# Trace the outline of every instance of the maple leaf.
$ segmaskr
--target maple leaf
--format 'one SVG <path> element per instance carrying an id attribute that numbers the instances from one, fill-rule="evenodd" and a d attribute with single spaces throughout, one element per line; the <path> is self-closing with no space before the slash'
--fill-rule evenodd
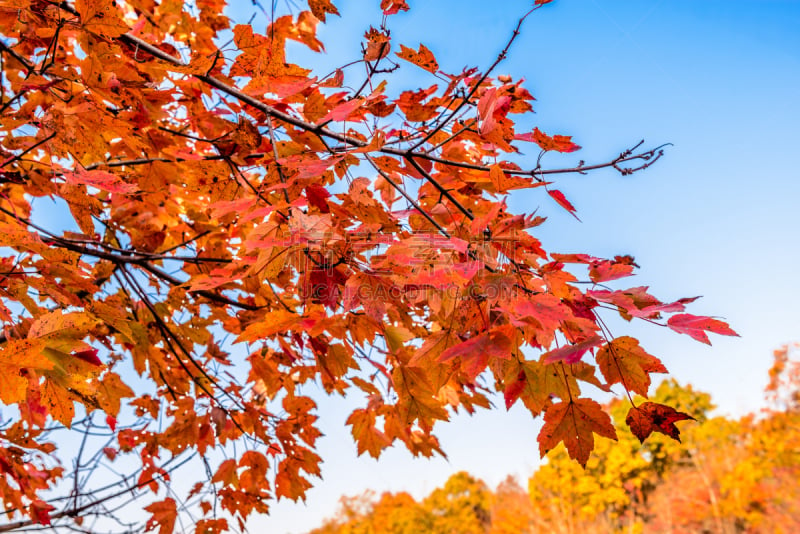
<path id="1" fill-rule="evenodd" d="M 76 0 L 75 7 L 80 16 L 81 26 L 88 31 L 97 35 L 104 37 L 117 37 L 128 31 L 129 28 L 120 17 L 120 12 L 114 0 Z"/>
<path id="2" fill-rule="evenodd" d="M 238 486 L 238 482 L 237 463 L 235 459 L 228 459 L 221 462 L 211 480 L 213 482 L 220 482 L 227 486 Z"/>
<path id="3" fill-rule="evenodd" d="M 99 366 L 103 365 L 102 361 L 98 358 L 98 349 L 87 349 L 89 350 L 84 350 L 73 353 L 73 356 L 78 358 L 91 364 Z"/>
<path id="4" fill-rule="evenodd" d="M 680 432 L 674 423 L 684 420 L 695 420 L 692 416 L 665 405 L 652 402 L 645 402 L 637 406 L 631 407 L 626 418 L 626 423 L 634 435 L 643 443 L 646 438 L 653 432 L 659 432 L 668 436 L 680 442 Z"/>
<path id="5" fill-rule="evenodd" d="M 373 457 L 377 459 L 383 450 L 391 444 L 391 440 L 382 432 L 375 428 L 375 414 L 363 409 L 357 409 L 351 413 L 345 424 L 352 426 L 352 434 L 357 444 L 357 451 L 359 456 L 367 452 Z"/>
<path id="6" fill-rule="evenodd" d="M 382 9 L 384 15 L 391 15 L 396 14 L 401 11 L 408 11 L 409 7 L 405 0 L 381 0 L 380 8 Z"/>
<path id="7" fill-rule="evenodd" d="M 330 213 L 330 208 L 326 199 L 330 197 L 330 194 L 327 189 L 316 184 L 313 184 L 306 186 L 306 195 L 308 199 L 309 205 L 316 207 L 321 213 Z"/>
<path id="8" fill-rule="evenodd" d="M 433 85 L 426 89 L 422 89 L 415 91 L 403 91 L 395 103 L 406 116 L 408 120 L 416 122 L 429 120 L 437 115 L 438 107 L 438 102 L 436 98 L 432 99 L 428 102 L 423 102 L 436 92 L 437 86 Z"/>
<path id="9" fill-rule="evenodd" d="M 41 353 L 45 347 L 45 341 L 37 338 L 30 338 L 28 339 L 11 339 L 6 341 L 0 345 L 0 366 L 4 366 L 22 368 L 29 368 L 46 370 L 55 368 L 54 362 Z"/>
<path id="10" fill-rule="evenodd" d="M 646 397 L 651 382 L 650 373 L 664 373 L 668 372 L 659 359 L 647 353 L 640 346 L 637 339 L 627 336 L 623 336 L 615 339 L 603 346 L 596 355 L 595 359 L 608 384 L 621 383 L 629 390 Z"/>
<path id="11" fill-rule="evenodd" d="M 36 523 L 49 526 L 51 523 L 50 513 L 56 508 L 54 506 L 40 499 L 36 499 L 31 504 L 32 515 Z"/>
<path id="12" fill-rule="evenodd" d="M 547 294 L 531 295 L 529 298 L 519 297 L 500 306 L 505 311 L 509 314 L 509 321 L 512 325 L 520 327 L 531 327 L 538 343 L 543 346 L 548 346 L 553 342 L 554 333 L 559 327 L 562 321 L 569 316 L 569 308 L 562 303 L 557 297 Z"/>
<path id="13" fill-rule="evenodd" d="M 326 22 L 326 14 L 329 13 L 339 16 L 339 13 L 337 9 L 330 0 L 309 0 L 308 4 L 311 11 L 316 18 L 323 22 Z"/>
<path id="14" fill-rule="evenodd" d="M 357 98 L 351 100 L 345 101 L 339 104 L 330 111 L 323 117 L 322 122 L 334 121 L 341 122 L 346 120 L 364 105 L 363 100 Z"/>
<path id="15" fill-rule="evenodd" d="M 569 202 L 561 191 L 557 190 L 547 190 L 548 194 L 563 208 L 579 221 L 581 220 L 576 214 L 576 210 L 574 206 Z"/>
<path id="16" fill-rule="evenodd" d="M 524 361 L 515 366 L 511 364 L 510 369 L 514 378 L 513 388 L 508 397 L 507 403 L 514 403 L 515 389 L 519 388 L 519 397 L 533 415 L 538 415 L 550 405 L 554 396 L 564 399 L 569 398 L 572 393 L 577 393 L 577 389 L 573 378 L 564 376 L 554 365 L 547 365 L 538 361 Z"/>
<path id="17" fill-rule="evenodd" d="M 106 372 L 96 387 L 96 401 L 105 412 L 111 417 L 116 417 L 120 411 L 121 399 L 125 398 L 136 397 L 135 392 L 127 385 L 122 380 L 116 372 Z"/>
<path id="18" fill-rule="evenodd" d="M 456 358 L 461 359 L 461 364 L 468 377 L 473 379 L 485 369 L 490 358 L 509 358 L 511 354 L 511 344 L 507 330 L 496 329 L 471 338 L 448 349 L 439 356 L 439 362 L 448 362 Z"/>
<path id="19" fill-rule="evenodd" d="M 331 309 L 335 309 L 339 305 L 339 301 L 342 286 L 347 282 L 347 276 L 339 268 L 323 265 L 316 265 L 308 271 L 305 295 L 313 302 L 321 303 Z"/>
<path id="20" fill-rule="evenodd" d="M 579 150 L 581 147 L 571 141 L 571 136 L 558 135 L 550 136 L 542 132 L 536 127 L 533 132 L 515 135 L 513 139 L 531 142 L 535 142 L 542 150 L 549 151 L 555 151 L 567 153 Z"/>
<path id="21" fill-rule="evenodd" d="M 75 415 L 74 404 L 74 400 L 67 389 L 50 380 L 46 380 L 40 388 L 41 404 L 54 419 L 60 422 L 69 428 Z"/>
<path id="22" fill-rule="evenodd" d="M 612 439 L 617 439 L 616 433 L 609 416 L 598 402 L 584 398 L 580 398 L 554 404 L 547 409 L 544 416 L 544 425 L 539 435 L 538 440 L 542 457 L 559 443 L 564 442 L 570 457 L 576 460 L 584 467 L 594 446 L 594 433 Z"/>
<path id="23" fill-rule="evenodd" d="M 401 51 L 395 54 L 400 58 L 410 62 L 434 74 L 438 71 L 439 66 L 432 52 L 422 44 L 419 45 L 419 50 L 415 51 L 412 49 L 401 44 Z"/>
<path id="24" fill-rule="evenodd" d="M 736 332 L 730 328 L 728 324 L 723 321 L 716 319 L 688 314 L 678 314 L 669 318 L 667 325 L 673 330 L 677 332 L 686 334 L 699 341 L 711 345 L 711 344 L 706 332 L 712 332 L 720 335 L 735 336 L 739 337 Z"/>
<path id="25" fill-rule="evenodd" d="M 515 189 L 535 187 L 531 180 L 515 176 L 510 176 L 504 172 L 503 168 L 499 165 L 492 165 L 489 172 L 489 177 L 494 187 L 496 192 L 501 193 Z"/>
<path id="26" fill-rule="evenodd" d="M 479 133 L 484 136 L 488 135 L 498 128 L 498 120 L 506 116 L 510 109 L 511 99 L 510 97 L 501 93 L 498 89 L 493 87 L 484 92 L 478 103 L 478 114 L 480 121 Z"/>
<path id="27" fill-rule="evenodd" d="M 391 373 L 392 384 L 400 397 L 397 404 L 398 412 L 401 420 L 405 425 L 417 419 L 430 420 L 435 419 L 448 420 L 448 413 L 434 397 L 434 392 L 427 374 L 423 368 L 412 366 L 398 366 Z"/>
<path id="28" fill-rule="evenodd" d="M 560 361 L 564 361 L 569 364 L 573 364 L 579 361 L 584 354 L 591 349 L 598 346 L 602 343 L 602 338 L 596 335 L 580 342 L 546 352 L 543 356 L 544 362 L 548 364 Z"/>
<path id="29" fill-rule="evenodd" d="M 633 271 L 633 265 L 625 263 L 618 263 L 607 260 L 592 264 L 589 273 L 590 279 L 597 284 L 626 277 L 631 275 Z"/>
<path id="30" fill-rule="evenodd" d="M 256 150 L 261 145 L 262 137 L 257 127 L 251 122 L 240 116 L 236 126 L 229 136 L 230 140 L 234 145 L 233 152 L 241 152 L 244 156 Z"/>
<path id="31" fill-rule="evenodd" d="M 195 534 L 217 534 L 228 531 L 230 527 L 229 527 L 227 519 L 223 518 L 214 518 L 210 519 L 199 519 L 195 525 Z"/>
<path id="32" fill-rule="evenodd" d="M 365 49 L 364 59 L 367 61 L 375 61 L 386 57 L 390 51 L 390 38 L 388 33 L 378 30 L 374 28 L 370 28 L 365 34 L 367 42 Z"/>
<path id="33" fill-rule="evenodd" d="M 525 372 L 521 369 L 516 377 L 506 388 L 503 392 L 506 409 L 510 410 L 511 406 L 515 403 L 524 389 L 527 382 Z"/>
<path id="34" fill-rule="evenodd" d="M 100 170 L 94 170 L 90 171 L 66 172 L 63 175 L 67 183 L 74 184 L 86 185 L 90 186 L 113 193 L 127 194 L 136 192 L 139 188 L 135 185 L 124 182 L 121 178 L 111 173 Z"/>
<path id="35" fill-rule="evenodd" d="M 628 320 L 634 317 L 647 318 L 658 318 L 661 312 L 670 313 L 683 311 L 686 304 L 696 301 L 698 297 L 688 298 L 683 298 L 671 303 L 664 303 L 648 293 L 646 285 L 620 291 L 598 290 L 591 290 L 587 292 L 588 296 L 599 301 L 609 303 L 618 307 L 622 316 Z"/>
<path id="36" fill-rule="evenodd" d="M 175 523 L 177 518 L 177 505 L 174 499 L 167 497 L 166 499 L 153 503 L 143 508 L 152 514 L 145 527 L 147 531 L 154 530 L 157 526 L 160 534 L 170 534 L 173 532 Z"/>

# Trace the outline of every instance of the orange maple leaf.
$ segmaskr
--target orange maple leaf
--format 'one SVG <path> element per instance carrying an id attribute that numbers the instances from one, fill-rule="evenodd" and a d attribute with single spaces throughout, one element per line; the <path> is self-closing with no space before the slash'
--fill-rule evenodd
<path id="1" fill-rule="evenodd" d="M 424 45 L 420 43 L 419 51 L 414 51 L 413 49 L 401 44 L 401 51 L 396 54 L 397 56 L 418 66 L 432 73 L 438 72 L 439 66 L 432 52 Z"/>
<path id="2" fill-rule="evenodd" d="M 159 534 L 170 534 L 174 531 L 174 527 L 177 517 L 177 505 L 175 500 L 168 496 L 166 499 L 152 503 L 143 509 L 151 513 L 151 515 L 146 524 L 146 530 L 152 530 L 157 526 L 159 529 Z"/>
<path id="3" fill-rule="evenodd" d="M 542 132 L 536 127 L 533 132 L 529 133 L 515 135 L 513 139 L 534 142 L 539 145 L 542 150 L 549 150 L 561 152 L 573 152 L 579 150 L 581 147 L 571 141 L 572 137 L 570 136 L 558 135 L 550 136 Z"/>
<path id="4" fill-rule="evenodd" d="M 616 432 L 609 416 L 598 402 L 585 398 L 580 398 L 553 404 L 544 414 L 544 425 L 539 435 L 538 440 L 542 457 L 559 443 L 564 442 L 570 457 L 576 460 L 584 467 L 594 446 L 594 433 L 612 439 L 617 439 Z"/>
<path id="5" fill-rule="evenodd" d="M 668 372 L 659 359 L 645 352 L 636 339 L 628 336 L 624 336 L 615 339 L 601 348 L 595 358 L 608 384 L 622 383 L 628 390 L 636 392 L 643 396 L 647 396 L 649 387 L 651 382 L 650 373 L 664 373 Z"/>
<path id="6" fill-rule="evenodd" d="M 371 27 L 365 34 L 367 41 L 364 57 L 365 61 L 374 61 L 386 57 L 389 53 L 391 48 L 390 43 L 390 38 L 387 32 L 381 31 Z"/>

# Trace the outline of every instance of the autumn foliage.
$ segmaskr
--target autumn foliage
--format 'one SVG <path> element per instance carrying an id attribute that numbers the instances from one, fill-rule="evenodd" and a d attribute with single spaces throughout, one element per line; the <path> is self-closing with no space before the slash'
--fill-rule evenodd
<path id="1" fill-rule="evenodd" d="M 292 62 L 290 41 L 322 54 L 318 25 L 335 23 L 338 7 L 329 0 L 310 0 L 299 13 L 260 13 L 270 21 L 265 33 L 230 21 L 223 1 L 131 0 L 7 0 L 0 4 L 0 317 L 4 321 L 0 342 L 0 488 L 6 531 L 38 524 L 128 530 L 116 510 L 135 496 L 147 530 L 217 532 L 243 527 L 250 514 L 266 513 L 273 498 L 301 499 L 321 470 L 315 444 L 318 437 L 315 390 L 365 399 L 348 420 L 358 452 L 378 457 L 385 448 L 401 443 L 414 455 L 442 454 L 433 429 L 455 409 L 487 408 L 493 391 L 545 418 L 538 444 L 543 455 L 563 442 L 569 455 L 585 466 L 598 436 L 616 438 L 621 424 L 584 391 L 585 387 L 647 396 L 652 374 L 667 370 L 631 336 L 614 337 L 602 317 L 611 314 L 661 325 L 708 343 L 708 333 L 736 335 L 723 321 L 685 313 L 692 298 L 664 302 L 640 287 L 612 289 L 637 268 L 632 257 L 599 258 L 588 254 L 548 253 L 534 235 L 543 216 L 509 213 L 506 196 L 520 189 L 537 202 L 578 215 L 558 186 L 559 177 L 606 167 L 628 175 L 655 162 L 663 151 L 635 146 L 606 161 L 547 167 L 552 152 L 571 153 L 581 148 L 565 134 L 515 128 L 515 120 L 532 112 L 532 96 L 517 79 L 495 73 L 528 16 L 549 1 L 540 0 L 523 16 L 492 66 L 455 71 L 422 43 L 393 43 L 390 22 L 410 8 L 403 0 L 381 0 L 382 20 L 365 30 L 363 45 L 346 65 L 328 65 L 324 73 Z M 677 437 L 675 422 L 695 416 L 656 402 L 634 401 L 626 422 L 642 441 L 653 432 Z M 412 70 L 431 79 L 427 87 L 403 87 L 403 73 Z"/>
<path id="2" fill-rule="evenodd" d="M 671 380 L 665 381 L 654 392 L 653 401 L 671 404 L 696 415 L 697 423 L 681 424 L 682 443 L 660 435 L 648 440 L 643 446 L 631 431 L 620 429 L 617 441 L 600 438 L 584 469 L 574 463 L 563 446 L 558 446 L 528 480 L 526 489 L 510 476 L 493 491 L 485 483 L 464 471 L 451 476 L 444 485 L 418 500 L 407 493 L 366 494 L 342 499 L 339 512 L 311 534 L 409 534 L 424 532 L 433 534 L 468 533 L 493 534 L 599 534 L 617 532 L 693 534 L 699 532 L 722 534 L 739 532 L 762 533 L 792 533 L 800 530 L 800 361 L 790 355 L 797 348 L 784 347 L 776 351 L 768 392 L 768 406 L 759 414 L 733 419 L 709 414 L 714 408 L 709 395 Z M 622 425 L 628 407 L 617 399 L 607 406 L 617 427 Z"/>

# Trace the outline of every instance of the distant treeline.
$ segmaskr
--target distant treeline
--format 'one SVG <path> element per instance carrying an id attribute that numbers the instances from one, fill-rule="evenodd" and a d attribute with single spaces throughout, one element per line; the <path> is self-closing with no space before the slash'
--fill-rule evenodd
<path id="1" fill-rule="evenodd" d="M 463 471 L 455 474 L 419 502 L 406 492 L 377 494 L 371 490 L 360 496 L 343 498 L 339 513 L 311 534 L 480 534 L 687 533 L 800 533 L 800 363 L 791 359 L 792 347 L 777 349 L 766 392 L 767 407 L 759 414 L 736 419 L 709 416 L 714 407 L 711 396 L 668 379 L 659 386 L 652 400 L 674 406 L 698 419 L 680 423 L 682 444 L 662 435 L 653 435 L 642 445 L 630 432 L 621 430 L 629 405 L 628 399 L 614 401 L 609 406 L 619 432 L 618 442 L 600 438 L 585 470 L 567 456 L 563 446 L 549 454 L 546 463 L 527 480 L 527 490 L 511 476 L 492 491 L 484 482 Z"/>

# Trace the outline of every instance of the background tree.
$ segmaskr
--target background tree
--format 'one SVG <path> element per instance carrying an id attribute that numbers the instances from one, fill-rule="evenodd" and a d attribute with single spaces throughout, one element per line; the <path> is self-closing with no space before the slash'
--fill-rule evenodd
<path id="1" fill-rule="evenodd" d="M 686 429 L 681 435 L 681 442 L 659 435 L 653 436 L 643 446 L 632 432 L 620 430 L 616 441 L 605 439 L 599 440 L 584 470 L 575 465 L 561 446 L 552 452 L 546 464 L 536 471 L 529 481 L 529 491 L 536 515 L 545 519 L 547 529 L 565 532 L 603 532 L 634 528 L 647 520 L 651 510 L 650 495 L 662 485 L 672 487 L 664 480 L 678 464 L 686 462 L 694 440 L 694 431 L 707 427 L 707 414 L 713 407 L 708 394 L 697 392 L 690 386 L 683 387 L 673 380 L 667 380 L 659 384 L 652 401 L 670 404 L 695 415 L 699 425 L 685 425 Z M 628 411 L 625 400 L 614 400 L 608 407 L 617 425 L 622 425 Z M 716 429 L 707 431 L 712 436 Z"/>
<path id="2" fill-rule="evenodd" d="M 488 531 L 490 520 L 491 492 L 484 482 L 474 478 L 464 471 L 451 475 L 442 488 L 438 488 L 422 501 L 422 506 L 431 519 L 429 528 L 424 531 L 438 534 L 448 534 L 456 532 L 467 534 L 480 534 Z"/>
<path id="3" fill-rule="evenodd" d="M 346 533 L 393 534 L 427 532 L 434 534 L 480 534 L 489 532 L 490 524 L 494 523 L 494 513 L 500 513 L 498 508 L 492 508 L 492 492 L 484 483 L 465 472 L 460 472 L 451 476 L 442 487 L 435 489 L 419 503 L 407 493 L 384 493 L 377 499 L 370 493 L 354 498 L 343 498 L 339 514 L 322 527 L 314 530 L 312 534 L 342 534 Z"/>
<path id="4" fill-rule="evenodd" d="M 490 534 L 529 534 L 536 531 L 535 524 L 538 519 L 533 513 L 528 494 L 519 484 L 514 477 L 509 476 L 498 485 L 492 496 Z"/>
<path id="5" fill-rule="evenodd" d="M 789 346 L 775 351 L 775 360 L 770 372 L 771 381 L 767 388 L 768 407 L 759 416 L 751 415 L 735 421 L 717 417 L 688 431 L 692 441 L 687 440 L 682 462 L 676 462 L 654 494 L 650 520 L 654 529 L 671 529 L 679 533 L 705 530 L 722 533 L 743 532 L 790 532 L 800 526 L 797 503 L 800 459 L 797 448 L 800 428 L 797 412 L 791 408 L 791 400 L 800 390 L 797 372 L 798 362 L 789 358 Z"/>
<path id="6" fill-rule="evenodd" d="M 223 2 L 14 0 L 0 5 L 0 247 L 3 333 L 0 339 L 0 398 L 6 410 L 0 433 L 0 494 L 8 522 L 0 531 L 48 523 L 86 529 L 223 531 L 268 510 L 271 498 L 301 499 L 320 472 L 313 389 L 365 397 L 348 419 L 358 451 L 376 456 L 398 441 L 416 455 L 442 453 L 432 429 L 455 408 L 489 407 L 488 392 L 501 391 L 508 407 L 520 400 L 546 423 L 538 441 L 543 455 L 563 441 L 570 456 L 586 465 L 597 435 L 615 437 L 609 415 L 581 389 L 587 385 L 647 395 L 652 374 L 667 370 L 632 337 L 614 337 L 601 316 L 607 312 L 653 322 L 708 343 L 707 332 L 735 335 L 723 321 L 682 313 L 693 298 L 663 303 L 639 287 L 615 291 L 603 284 L 631 275 L 636 265 L 630 255 L 604 259 L 585 254 L 549 254 L 530 232 L 543 218 L 509 213 L 504 198 L 516 189 L 535 189 L 571 213 L 576 211 L 553 182 L 558 176 L 610 167 L 627 175 L 651 165 L 663 152 L 639 144 L 604 162 L 548 167 L 549 153 L 579 150 L 568 136 L 516 130 L 514 117 L 531 112 L 532 97 L 519 81 L 492 73 L 510 49 L 526 17 L 549 1 L 536 0 L 492 66 L 449 73 L 423 44 L 401 45 L 391 42 L 390 17 L 409 8 L 404 1 L 383 0 L 381 25 L 368 29 L 353 62 L 319 73 L 291 62 L 286 45 L 290 40 L 321 53 L 315 27 L 339 12 L 330 0 L 311 0 L 300 13 L 263 12 L 271 21 L 264 36 L 248 25 L 231 25 Z M 626 420 L 641 440 L 653 431 L 674 434 L 670 421 L 687 417 L 660 403 L 632 404 Z M 408 89 L 394 74 L 401 66 L 428 71 L 432 86 Z M 129 524 L 119 508 L 144 495 L 148 522 Z"/>
<path id="7" fill-rule="evenodd" d="M 342 498 L 341 503 L 341 508 L 338 515 L 320 528 L 313 530 L 314 534 L 334 534 L 338 533 L 359 534 L 410 534 L 429 531 L 433 519 L 430 515 L 410 494 L 403 492 L 395 494 L 385 492 L 377 500 L 372 493 L 368 492 L 363 495 L 353 498 Z"/>
<path id="8" fill-rule="evenodd" d="M 556 448 L 530 478 L 527 493 L 510 477 L 492 492 L 477 490 L 475 495 L 488 493 L 492 511 L 483 530 L 478 530 L 469 499 L 452 496 L 457 487 L 484 487 L 466 473 L 460 473 L 418 503 L 402 492 L 373 504 L 386 518 L 393 515 L 385 503 L 397 502 L 394 513 L 420 509 L 426 503 L 446 497 L 451 506 L 438 516 L 453 529 L 444 532 L 596 533 L 615 532 L 659 533 L 683 533 L 706 532 L 715 534 L 793 532 L 800 528 L 799 512 L 800 476 L 800 426 L 794 401 L 800 388 L 799 362 L 792 358 L 789 346 L 776 351 L 767 393 L 769 407 L 761 414 L 736 419 L 708 416 L 713 407 L 709 395 L 671 380 L 661 382 L 652 400 L 673 403 L 684 409 L 696 409 L 698 423 L 682 425 L 681 443 L 659 435 L 637 448 L 638 439 L 630 432 L 621 429 L 617 441 L 602 439 L 596 445 L 584 470 L 569 458 L 563 447 Z M 346 533 L 356 523 L 344 505 L 337 523 L 329 523 L 330 529 L 314 531 L 329 534 Z M 625 417 L 624 402 L 615 399 L 608 408 L 618 422 Z"/>

